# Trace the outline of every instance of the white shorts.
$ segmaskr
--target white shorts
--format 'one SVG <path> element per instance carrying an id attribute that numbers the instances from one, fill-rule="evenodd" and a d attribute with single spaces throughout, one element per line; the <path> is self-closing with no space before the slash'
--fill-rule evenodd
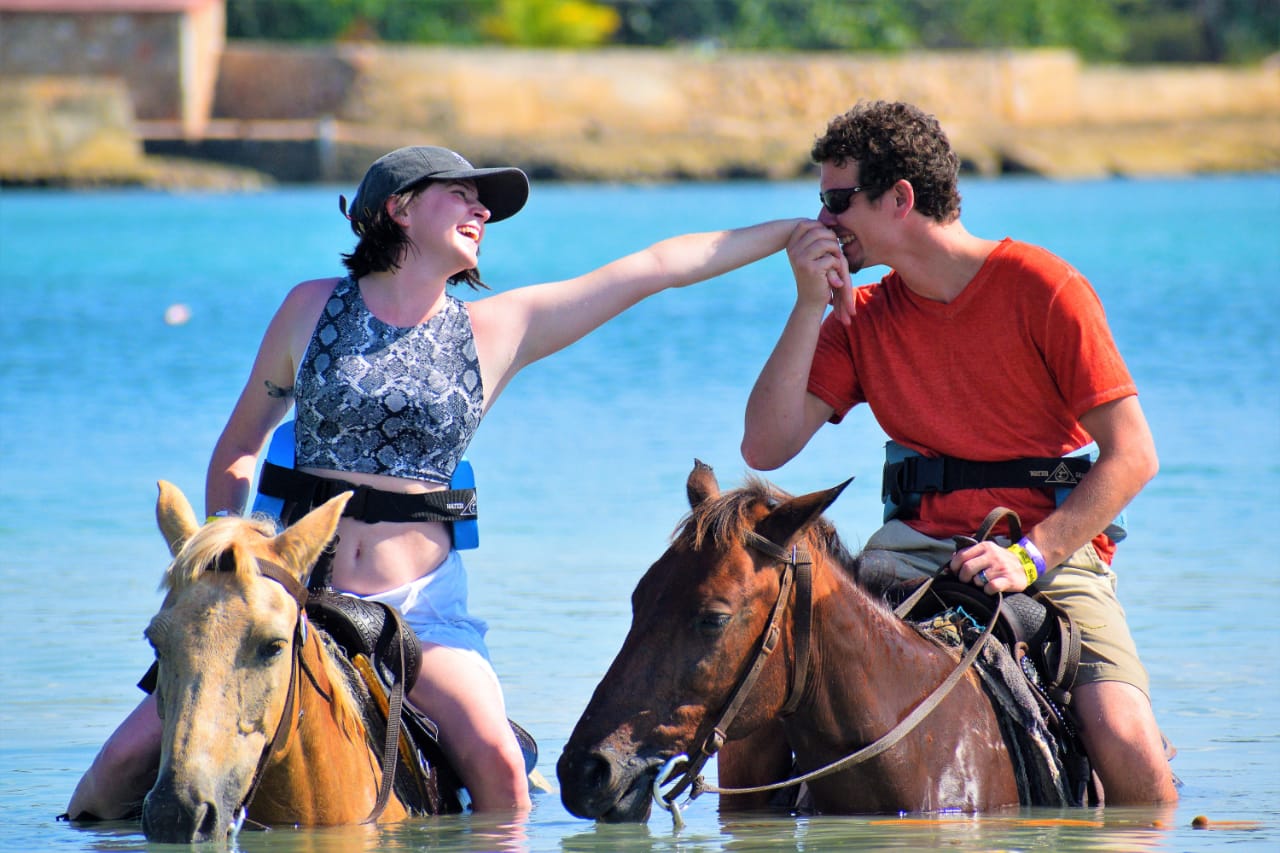
<path id="1" fill-rule="evenodd" d="M 357 596 L 365 600 L 381 602 L 396 607 L 402 617 L 423 643 L 429 643 L 476 652 L 488 662 L 489 654 L 484 639 L 488 627 L 486 622 L 467 613 L 467 581 L 465 567 L 458 552 L 452 549 L 443 562 L 433 571 L 407 584 L 384 592 Z"/>

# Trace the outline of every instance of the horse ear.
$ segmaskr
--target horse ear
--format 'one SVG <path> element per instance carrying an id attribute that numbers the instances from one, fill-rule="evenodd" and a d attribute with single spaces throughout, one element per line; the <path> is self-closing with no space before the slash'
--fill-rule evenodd
<path id="1" fill-rule="evenodd" d="M 706 500 L 713 499 L 719 496 L 720 490 L 713 470 L 710 466 L 695 458 L 694 467 L 686 481 L 686 491 L 691 508 L 695 508 Z"/>
<path id="2" fill-rule="evenodd" d="M 852 477 L 842 483 L 829 489 L 790 499 L 782 503 L 769 513 L 757 526 L 757 533 L 785 548 L 803 530 L 819 517 L 840 495 L 853 479 Z"/>
<path id="3" fill-rule="evenodd" d="M 272 548 L 286 566 L 297 575 L 300 580 L 305 578 L 333 537 L 341 514 L 353 492 L 349 491 L 341 493 L 307 514 L 297 522 L 276 536 L 272 541 Z"/>
<path id="4" fill-rule="evenodd" d="M 162 480 L 158 482 L 159 495 L 156 507 L 156 516 L 158 525 L 165 539 L 172 556 L 176 557 L 184 544 L 200 526 L 191 504 L 179 488 L 171 483 Z"/>

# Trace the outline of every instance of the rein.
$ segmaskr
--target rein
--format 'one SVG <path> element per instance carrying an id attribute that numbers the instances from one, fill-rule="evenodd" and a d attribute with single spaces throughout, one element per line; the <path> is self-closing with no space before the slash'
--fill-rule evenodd
<path id="1" fill-rule="evenodd" d="M 891 729 L 875 741 L 842 758 L 810 772 L 776 783 L 740 788 L 724 788 L 707 784 L 700 773 L 707 761 L 725 742 L 724 731 L 743 703 L 765 660 L 777 642 L 780 618 L 789 588 L 792 571 L 799 570 L 797 548 L 789 555 L 777 545 L 752 531 L 747 531 L 745 544 L 783 563 L 783 586 L 754 665 L 736 689 L 729 706 L 693 761 L 684 754 L 674 756 L 663 765 L 653 782 L 653 796 L 659 806 L 671 812 L 677 828 L 684 823 L 675 799 L 686 789 L 692 787 L 687 803 L 707 792 L 723 795 L 764 793 L 788 788 L 833 774 L 874 758 L 894 746 L 940 705 L 973 664 L 989 640 L 1002 614 L 1004 593 L 997 593 L 995 610 L 982 633 L 947 677 L 930 694 Z M 796 711 L 805 684 L 811 628 L 811 559 L 804 551 L 804 590 L 798 590 L 795 632 L 797 639 L 796 671 L 791 694 L 781 712 L 784 716 Z M 984 520 L 976 537 L 956 537 L 969 545 L 988 538 L 996 523 L 1007 516 L 1014 530 L 1020 529 L 1018 517 L 1012 510 L 998 506 Z M 946 568 L 945 562 L 893 613 L 901 619 L 923 597 Z M 661 788 L 682 764 L 686 765 L 683 775 L 671 790 L 664 793 Z"/>
<path id="2" fill-rule="evenodd" d="M 300 680 L 299 673 L 304 671 L 317 693 L 330 702 L 332 697 L 321 688 L 315 675 L 301 657 L 308 640 L 306 605 L 310 592 L 289 571 L 271 561 L 254 558 L 261 575 L 281 585 L 297 603 L 298 614 L 291 650 L 289 686 L 281 716 L 273 736 L 260 757 L 252 781 L 242 802 L 234 825 L 237 832 L 247 819 L 247 814 L 271 759 L 283 746 L 293 728 Z M 379 817 L 387 805 L 392 789 L 398 753 L 400 711 L 403 700 L 403 671 L 393 691 L 387 723 L 386 742 L 383 749 L 382 782 L 374 807 L 363 823 L 372 823 Z M 209 570 L 220 572 L 235 572 L 234 554 L 226 550 Z M 254 822 L 261 830 L 268 828 Z M 400 666 L 403 670 L 403 653 Z"/>

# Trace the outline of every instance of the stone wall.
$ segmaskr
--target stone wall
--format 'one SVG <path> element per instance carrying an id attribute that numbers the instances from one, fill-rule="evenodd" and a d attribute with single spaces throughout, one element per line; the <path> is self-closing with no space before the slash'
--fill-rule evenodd
<path id="1" fill-rule="evenodd" d="M 138 183 L 149 175 L 133 120 L 133 109 L 127 88 L 121 80 L 56 77 L 0 78 L 0 181 L 36 185 L 49 184 Z"/>
<path id="2" fill-rule="evenodd" d="M 137 119 L 177 121 L 185 136 L 202 136 L 209 118 L 225 36 L 225 9 L 221 0 L 0 0 L 0 77 L 116 78 L 125 82 Z"/>
<path id="3" fill-rule="evenodd" d="M 226 50 L 216 99 L 216 117 L 240 121 L 329 119 L 332 142 L 369 152 L 423 141 L 456 147 L 475 159 L 510 160 L 547 174 L 585 178 L 720 177 L 728 175 L 793 176 L 806 169 L 808 146 L 830 118 L 861 99 L 907 99 L 938 115 L 970 168 L 989 173 L 1023 169 L 1067 176 L 1127 172 L 1220 169 L 1202 150 L 1220 142 L 1240 169 L 1280 169 L 1280 65 L 1243 69 L 1212 67 L 1122 68 L 1084 66 L 1072 52 L 1057 50 L 946 52 L 903 55 L 783 54 L 651 50 L 541 51 L 488 48 L 406 48 L 364 44 L 282 49 L 270 44 L 234 43 Z M 1199 154 L 1185 150 L 1194 139 Z"/>
<path id="4" fill-rule="evenodd" d="M 1115 66 L 1088 67 L 1079 75 L 1080 123 L 1095 125 L 1195 121 L 1211 118 L 1234 120 L 1268 115 L 1273 118 L 1280 116 L 1280 62 L 1273 62 L 1261 68 L 1244 69 L 1210 66 L 1131 67 Z"/>
<path id="5" fill-rule="evenodd" d="M 1280 62 L 1252 68 L 1194 67 L 1090 67 L 1061 50 L 946 52 L 890 56 L 859 54 L 782 54 L 684 50 L 549 51 L 344 44 L 310 47 L 233 41 L 222 52 L 211 116 L 197 135 L 171 121 L 150 120 L 155 111 L 137 99 L 165 84 L 121 78 L 137 109 L 136 129 L 148 151 L 260 169 L 282 181 L 356 180 L 371 159 L 401 144 L 438 144 L 456 148 L 478 163 L 514 162 L 540 177 L 622 180 L 705 179 L 740 177 L 791 178 L 807 173 L 809 146 L 830 118 L 862 99 L 907 99 L 939 115 L 968 170 L 989 174 L 1025 171 L 1060 177 L 1280 169 Z M 14 174 L 12 146 L 0 149 L 0 181 Z M 13 129 L 16 119 L 5 114 L 0 102 L 0 122 Z M 107 92 L 91 79 L 85 93 Z M 22 131 L 23 139 L 49 138 Z"/>

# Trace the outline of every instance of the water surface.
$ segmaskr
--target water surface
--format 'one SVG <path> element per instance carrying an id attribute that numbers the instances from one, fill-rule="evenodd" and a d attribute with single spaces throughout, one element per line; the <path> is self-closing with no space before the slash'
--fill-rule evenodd
<path id="1" fill-rule="evenodd" d="M 945 818 L 927 823 L 865 818 L 738 817 L 721 820 L 710 795 L 689 804 L 680 834 L 661 813 L 644 826 L 599 826 L 570 817 L 554 794 L 539 796 L 527 822 L 511 827 L 480 817 L 431 818 L 396 827 L 242 834 L 242 850 L 684 850 L 933 848 L 1099 850 L 1259 849 L 1280 844 L 1280 700 L 1273 667 L 1280 654 L 1280 590 L 1271 542 L 1280 518 L 1280 177 L 1223 177 L 1172 181 L 964 181 L 965 221 L 975 234 L 1037 241 L 1069 259 L 1094 282 L 1136 380 L 1161 453 L 1162 472 L 1129 509 L 1133 531 L 1115 561 L 1131 626 L 1150 672 L 1157 718 L 1180 752 L 1173 766 L 1186 784 L 1173 813 L 1124 809 Z M 88 830 L 53 823 L 101 742 L 140 696 L 133 684 L 150 661 L 141 630 L 156 608 L 166 552 L 153 520 L 156 479 L 173 480 L 200 505 L 207 457 L 242 384 L 266 322 L 293 282 L 333 273 L 352 240 L 336 210 L 337 186 L 242 195 L 97 192 L 0 192 L 0 438 L 1 537 L 0 698 L 0 849 L 135 850 L 146 846 L 135 825 L 111 824 Z M 513 716 L 533 732 L 541 747 L 540 771 L 551 781 L 560 749 L 627 630 L 629 593 L 684 512 L 684 481 L 696 456 L 715 467 L 724 486 L 736 485 L 747 472 L 738 452 L 745 398 L 790 309 L 794 287 L 780 255 L 711 283 L 657 296 L 514 381 L 470 448 L 481 490 L 481 549 L 469 554 L 473 610 L 491 623 L 489 641 Z M 481 263 L 485 278 L 499 288 L 569 276 L 671 234 L 816 212 L 812 184 L 737 183 L 687 186 L 536 186 L 525 213 L 490 229 Z M 795 494 L 858 477 L 829 514 L 854 545 L 877 525 L 881 432 L 867 412 L 858 410 L 840 426 L 824 428 L 803 454 L 769 478 Z M 1258 822 L 1259 828 L 1191 829 L 1198 816 Z M 190 306 L 190 322 L 166 326 L 163 312 L 175 302 Z"/>

